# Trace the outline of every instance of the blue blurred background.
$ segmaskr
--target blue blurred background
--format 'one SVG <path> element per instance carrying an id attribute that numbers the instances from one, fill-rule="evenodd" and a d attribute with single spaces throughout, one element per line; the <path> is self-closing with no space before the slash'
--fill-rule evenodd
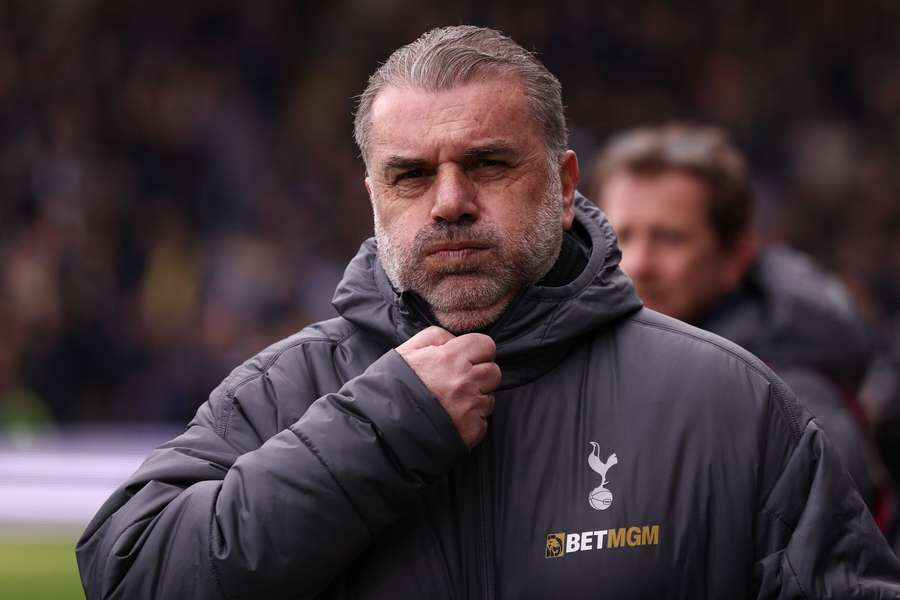
<path id="1" fill-rule="evenodd" d="M 759 4 L 748 0 L 599 2 L 589 0 L 500 3 L 466 1 L 429 6 L 410 0 L 359 0 L 324 3 L 218 0 L 24 0 L 0 2 L 0 503 L 0 527 L 9 532 L 28 522 L 76 533 L 100 502 L 150 448 L 181 428 L 216 384 L 241 360 L 308 323 L 334 314 L 329 299 L 346 263 L 372 228 L 361 163 L 351 136 L 353 96 L 363 90 L 367 77 L 390 52 L 435 25 L 470 23 L 497 27 L 531 50 L 560 78 L 587 190 L 590 160 L 609 135 L 623 128 L 678 119 L 722 125 L 749 156 L 759 197 L 756 226 L 766 243 L 788 243 L 815 256 L 844 281 L 886 346 L 896 336 L 900 299 L 900 2 L 827 0 Z M 53 480 L 47 514 L 12 510 L 34 506 L 22 484 Z M 37 455 L 54 469 L 21 462 Z M 89 457 L 109 457 L 105 467 Z"/>

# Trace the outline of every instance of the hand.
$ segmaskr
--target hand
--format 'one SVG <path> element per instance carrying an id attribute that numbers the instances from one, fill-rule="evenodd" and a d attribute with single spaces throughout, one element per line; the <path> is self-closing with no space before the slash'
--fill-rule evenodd
<path id="1" fill-rule="evenodd" d="M 494 341 L 487 335 L 475 333 L 465 334 L 457 337 L 440 327 L 432 326 L 420 332 L 395 349 L 415 372 L 448 413 L 467 447 L 471 449 L 483 439 L 487 431 L 487 417 L 493 412 L 495 401 L 493 393 L 501 382 L 501 370 L 494 361 L 496 349 Z"/>

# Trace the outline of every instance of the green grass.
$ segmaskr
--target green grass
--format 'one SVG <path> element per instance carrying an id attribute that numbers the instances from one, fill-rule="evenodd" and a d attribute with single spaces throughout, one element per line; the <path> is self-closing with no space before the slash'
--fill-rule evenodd
<path id="1" fill-rule="evenodd" d="M 4 600 L 67 600 L 74 599 L 83 600 L 84 596 L 78 575 L 74 552 L 75 538 L 70 536 L 58 537 L 42 534 L 29 537 L 17 536 L 13 539 L 0 539 L 0 597 Z"/>

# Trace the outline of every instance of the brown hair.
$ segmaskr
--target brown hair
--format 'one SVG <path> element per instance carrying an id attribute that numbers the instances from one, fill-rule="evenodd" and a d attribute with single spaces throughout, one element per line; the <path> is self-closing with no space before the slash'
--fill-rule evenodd
<path id="1" fill-rule="evenodd" d="M 624 171 L 638 175 L 656 175 L 669 171 L 681 171 L 697 176 L 708 188 L 708 212 L 711 224 L 723 246 L 731 247 L 741 232 L 749 226 L 753 202 L 753 193 L 744 158 L 730 142 L 724 131 L 714 127 L 668 124 L 662 126 L 633 129 L 617 135 L 612 138 L 594 164 L 593 177 L 597 203 L 602 205 L 603 186 L 613 174 Z"/>

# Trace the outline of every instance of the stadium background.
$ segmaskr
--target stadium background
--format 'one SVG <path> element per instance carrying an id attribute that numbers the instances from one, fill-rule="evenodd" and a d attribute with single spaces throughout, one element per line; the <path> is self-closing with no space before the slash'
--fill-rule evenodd
<path id="1" fill-rule="evenodd" d="M 8 0 L 0 2 L 0 507 L 12 498 L 33 509 L 30 493 L 48 499 L 48 513 L 0 509 L 0 598 L 80 598 L 71 549 L 84 513 L 64 517 L 67 491 L 93 481 L 87 504 L 125 477 L 146 450 L 178 429 L 233 366 L 275 340 L 333 313 L 328 301 L 345 264 L 371 230 L 371 217 L 351 128 L 352 96 L 361 92 L 370 73 L 392 50 L 436 25 L 468 23 L 497 27 L 537 54 L 562 83 L 573 144 L 580 155 L 586 190 L 591 159 L 610 134 L 627 127 L 676 119 L 724 126 L 750 158 L 759 199 L 757 227 L 767 243 L 788 243 L 812 254 L 842 277 L 885 344 L 897 338 L 900 307 L 900 35 L 900 3 L 891 0 L 761 3 L 744 0 L 684 2 L 653 1 L 461 2 L 430 6 L 411 0 L 360 0 L 326 3 L 267 1 Z"/>

